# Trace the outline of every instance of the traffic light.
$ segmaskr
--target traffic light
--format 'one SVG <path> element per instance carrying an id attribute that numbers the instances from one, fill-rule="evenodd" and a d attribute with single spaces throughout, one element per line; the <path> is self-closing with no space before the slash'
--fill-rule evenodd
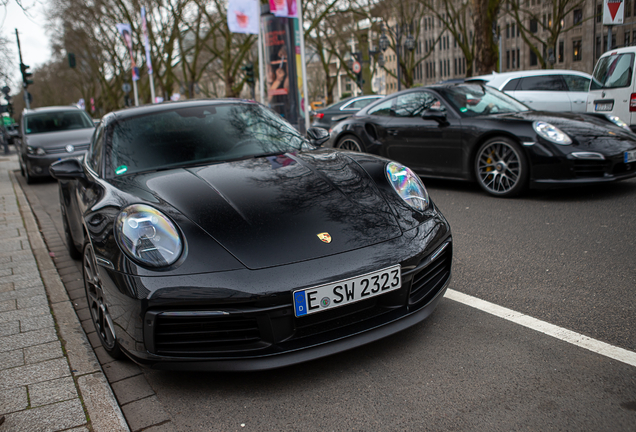
<path id="1" fill-rule="evenodd" d="M 245 72 L 245 78 L 247 83 L 251 85 L 255 83 L 254 67 L 253 63 L 248 63 L 244 66 L 240 68 Z"/>
<path id="2" fill-rule="evenodd" d="M 22 63 L 20 65 L 23 81 L 23 87 L 27 89 L 28 85 L 33 84 L 33 80 L 29 78 L 31 78 L 33 74 L 27 70 L 31 67 Z"/>

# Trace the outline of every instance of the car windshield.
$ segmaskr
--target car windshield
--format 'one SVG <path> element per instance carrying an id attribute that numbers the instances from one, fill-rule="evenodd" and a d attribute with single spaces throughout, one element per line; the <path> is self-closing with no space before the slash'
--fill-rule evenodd
<path id="1" fill-rule="evenodd" d="M 117 176 L 127 174 L 186 166 L 190 166 L 272 155 L 311 149 L 311 145 L 290 125 L 273 112 L 254 103 L 230 103 L 181 107 L 177 105 L 172 109 L 138 116 L 118 121 L 110 129 L 110 163 L 111 173 Z"/>
<path id="2" fill-rule="evenodd" d="M 527 111 L 530 109 L 513 98 L 491 87 L 475 84 L 466 84 L 446 88 L 442 91 L 440 91 L 451 104 L 462 116 L 469 117 L 500 113 L 513 113 Z"/>
<path id="3" fill-rule="evenodd" d="M 630 85 L 632 80 L 632 74 L 635 57 L 633 53 L 626 53 L 624 54 L 614 54 L 601 58 L 598 62 L 593 73 L 593 78 L 590 86 L 590 90 L 607 89 L 626 87 Z"/>
<path id="4" fill-rule="evenodd" d="M 25 115 L 25 131 L 26 135 L 65 131 L 79 129 L 93 128 L 94 124 L 92 120 L 87 114 L 79 110 L 67 111 L 53 111 L 49 112 Z"/>

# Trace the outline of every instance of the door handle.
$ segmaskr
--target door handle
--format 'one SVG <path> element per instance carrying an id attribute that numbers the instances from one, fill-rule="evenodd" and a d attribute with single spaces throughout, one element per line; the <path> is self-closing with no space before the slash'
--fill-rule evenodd
<path id="1" fill-rule="evenodd" d="M 387 134 L 395 136 L 399 135 L 398 134 L 398 130 L 394 129 L 388 129 L 387 132 Z"/>

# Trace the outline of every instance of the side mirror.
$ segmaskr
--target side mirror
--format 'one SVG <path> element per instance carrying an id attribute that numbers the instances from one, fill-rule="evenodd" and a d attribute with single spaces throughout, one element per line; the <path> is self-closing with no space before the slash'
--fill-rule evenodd
<path id="1" fill-rule="evenodd" d="M 431 109 L 424 111 L 421 116 L 423 120 L 432 120 L 436 121 L 440 124 L 448 124 L 447 120 L 446 113 L 442 111 L 434 110 L 429 110 Z"/>
<path id="2" fill-rule="evenodd" d="M 56 162 L 52 164 L 49 168 L 49 172 L 54 178 L 58 180 L 62 180 L 85 179 L 86 177 L 81 163 L 78 159 L 74 158 L 68 158 Z"/>
<path id="3" fill-rule="evenodd" d="M 307 137 L 312 145 L 317 146 L 321 146 L 330 139 L 330 133 L 326 129 L 315 127 L 310 127 L 307 131 Z"/>

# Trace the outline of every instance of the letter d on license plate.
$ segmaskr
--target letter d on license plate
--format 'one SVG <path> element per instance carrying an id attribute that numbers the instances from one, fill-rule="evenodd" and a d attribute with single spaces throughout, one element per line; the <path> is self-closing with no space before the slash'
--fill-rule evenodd
<path id="1" fill-rule="evenodd" d="M 399 289 L 401 285 L 401 268 L 399 264 L 388 268 L 356 277 L 332 283 L 293 292 L 293 299 L 295 316 L 299 317 L 323 311 L 359 301 Z"/>

